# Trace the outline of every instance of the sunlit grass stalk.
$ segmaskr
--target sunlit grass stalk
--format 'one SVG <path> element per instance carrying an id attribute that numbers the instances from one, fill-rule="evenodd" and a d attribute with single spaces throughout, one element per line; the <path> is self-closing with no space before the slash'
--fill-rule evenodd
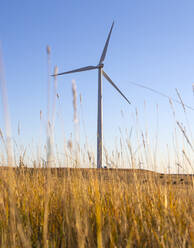
<path id="1" fill-rule="evenodd" d="M 79 128 L 78 123 L 79 125 L 78 115 L 77 98 L 77 89 L 75 80 L 72 80 L 72 88 L 73 104 L 73 113 L 74 131 L 74 151 L 75 165 L 76 167 L 80 167 L 78 165 L 78 161 L 81 162 L 80 159 L 80 155 L 79 138 Z"/>
<path id="2" fill-rule="evenodd" d="M 0 48 L 0 79 L 1 93 L 3 105 L 4 117 L 5 127 L 6 139 L 6 143 L 7 161 L 7 165 L 10 166 L 14 166 L 14 157 L 12 140 L 11 129 L 11 124 L 9 112 L 8 102 L 8 98 L 6 86 L 5 75 L 4 76 L 3 60 L 1 50 L 1 45 Z"/>

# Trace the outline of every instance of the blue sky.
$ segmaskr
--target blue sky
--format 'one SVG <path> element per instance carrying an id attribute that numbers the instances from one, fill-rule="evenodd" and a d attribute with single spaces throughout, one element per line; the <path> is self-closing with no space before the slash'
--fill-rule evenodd
<path id="1" fill-rule="evenodd" d="M 52 1 L 16 1 L 0 1 L 0 38 L 3 55 L 9 102 L 12 123 L 13 135 L 17 143 L 30 144 L 32 140 L 37 143 L 44 126 L 39 117 L 40 109 L 46 117 L 47 75 L 47 66 L 46 45 L 51 46 L 51 56 L 52 70 L 56 64 L 61 72 L 78 67 L 97 64 L 99 59 L 113 19 L 115 24 L 109 46 L 104 69 L 112 79 L 132 102 L 130 107 L 105 80 L 103 81 L 104 123 L 104 136 L 105 144 L 111 147 L 119 135 L 119 126 L 122 130 L 134 128 L 135 123 L 134 119 L 135 107 L 139 112 L 139 117 L 142 127 L 148 126 L 150 133 L 153 137 L 158 129 L 161 143 L 165 144 L 169 142 L 174 126 L 171 109 L 166 99 L 145 90 L 129 85 L 130 81 L 142 83 L 147 86 L 154 88 L 176 98 L 175 87 L 179 90 L 184 101 L 189 105 L 194 106 L 192 88 L 194 76 L 194 2 L 190 0 L 186 1 L 169 0 L 105 1 L 91 1 L 87 0 L 67 1 L 58 0 Z M 83 104 L 81 117 L 84 121 L 85 129 L 90 143 L 95 147 L 96 137 L 97 95 L 97 71 L 89 71 L 58 78 L 58 92 L 60 99 L 57 104 L 56 135 L 60 140 L 62 132 L 68 138 L 73 130 L 73 114 L 71 84 L 72 79 L 76 80 L 78 95 L 82 94 Z M 177 118 L 184 123 L 185 117 L 180 106 L 175 104 Z M 188 111 L 188 117 L 191 128 L 194 124 L 193 111 Z M 0 126 L 3 130 L 3 113 L 1 108 Z M 21 135 L 17 135 L 18 123 L 20 121 Z M 83 132 L 83 122 L 81 122 L 81 132 Z M 146 101 L 146 112 L 143 110 Z M 121 114 L 121 109 L 124 113 L 124 119 Z M 158 115 L 156 110 L 158 104 Z"/>

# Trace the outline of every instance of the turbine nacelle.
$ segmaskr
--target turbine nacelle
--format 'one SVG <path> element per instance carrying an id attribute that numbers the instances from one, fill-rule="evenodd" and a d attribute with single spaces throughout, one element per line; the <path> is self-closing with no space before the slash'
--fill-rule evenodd
<path id="1" fill-rule="evenodd" d="M 98 64 L 98 68 L 103 68 L 104 66 L 104 64 L 102 63 L 100 64 Z"/>

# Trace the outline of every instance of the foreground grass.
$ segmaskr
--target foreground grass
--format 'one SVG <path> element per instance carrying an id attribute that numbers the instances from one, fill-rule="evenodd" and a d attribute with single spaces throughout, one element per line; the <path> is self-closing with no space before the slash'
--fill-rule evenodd
<path id="1" fill-rule="evenodd" d="M 158 177 L 155 173 L 146 172 L 107 170 L 62 170 L 58 171 L 18 169 L 18 170 L 9 169 L 7 170 L 0 170 L 0 247 L 182 247 L 194 247 L 194 202 L 193 198 L 194 192 L 192 179 L 186 184 L 179 184 L 171 183 L 169 178 L 161 183 L 158 178 L 164 179 L 164 175 Z M 177 177 L 177 181 L 183 182 L 185 179 Z"/>

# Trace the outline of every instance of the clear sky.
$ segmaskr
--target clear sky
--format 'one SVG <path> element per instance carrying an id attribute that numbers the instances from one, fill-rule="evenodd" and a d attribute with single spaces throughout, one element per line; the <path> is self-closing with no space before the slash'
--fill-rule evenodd
<path id="1" fill-rule="evenodd" d="M 13 136 L 17 144 L 29 145 L 33 139 L 36 144 L 44 125 L 40 121 L 40 109 L 43 113 L 43 117 L 46 118 L 47 76 L 47 66 L 46 45 L 51 46 L 51 55 L 52 71 L 56 64 L 60 72 L 88 65 L 97 65 L 113 19 L 115 23 L 108 49 L 104 70 L 132 102 L 130 107 L 120 95 L 103 79 L 104 125 L 104 139 L 106 146 L 112 146 L 119 135 L 119 126 L 121 130 L 135 128 L 135 107 L 139 112 L 140 126 L 145 127 L 147 124 L 150 134 L 154 137 L 158 131 L 161 143 L 167 144 L 171 137 L 174 127 L 171 109 L 168 100 L 143 89 L 138 88 L 129 84 L 130 81 L 142 83 L 147 86 L 163 92 L 177 99 L 175 88 L 178 89 L 185 103 L 194 106 L 192 87 L 194 79 L 194 1 L 190 0 L 185 1 L 173 0 L 139 0 L 135 1 L 129 0 L 118 1 L 108 0 L 104 1 L 78 0 L 65 1 L 59 0 L 8 1 L 2 0 L 0 4 L 0 38 L 3 56 L 12 124 Z M 68 138 L 73 130 L 73 114 L 71 84 L 72 79 L 76 80 L 78 95 L 82 94 L 83 104 L 81 112 L 79 105 L 81 132 L 82 134 L 85 128 L 89 143 L 95 147 L 96 137 L 97 97 L 97 71 L 91 71 L 58 77 L 58 89 L 59 99 L 57 104 L 56 135 L 60 139 L 63 133 Z M 186 119 L 180 106 L 175 104 L 177 119 L 184 123 Z M 188 110 L 188 119 L 192 130 L 194 124 L 193 111 Z M 3 130 L 3 113 L 1 108 L 0 126 Z M 21 135 L 17 137 L 18 123 L 20 123 Z M 120 115 L 123 110 L 124 118 Z M 144 107 L 146 101 L 146 112 Z M 158 104 L 158 115 L 156 110 Z"/>

